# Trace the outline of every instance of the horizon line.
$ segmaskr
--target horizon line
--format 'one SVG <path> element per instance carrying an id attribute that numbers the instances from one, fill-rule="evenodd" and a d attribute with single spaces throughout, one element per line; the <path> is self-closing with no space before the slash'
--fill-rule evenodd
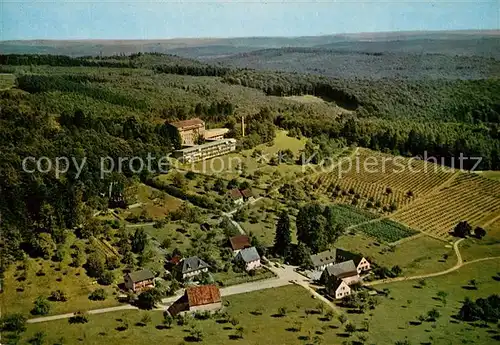
<path id="1" fill-rule="evenodd" d="M 283 36 L 268 36 L 262 35 L 240 36 L 220 36 L 204 37 L 200 36 L 196 37 L 191 36 L 164 38 L 70 38 L 62 39 L 40 38 L 14 39 L 0 40 L 0 42 L 14 42 L 25 41 L 23 42 L 36 41 L 63 42 L 68 41 L 163 41 L 186 40 L 222 40 L 248 38 L 287 38 L 291 39 L 336 36 L 363 35 L 376 34 L 400 34 L 423 33 L 474 33 L 491 33 L 500 35 L 500 29 L 461 29 L 457 30 L 407 30 L 385 31 L 352 32 L 311 35 Z"/>

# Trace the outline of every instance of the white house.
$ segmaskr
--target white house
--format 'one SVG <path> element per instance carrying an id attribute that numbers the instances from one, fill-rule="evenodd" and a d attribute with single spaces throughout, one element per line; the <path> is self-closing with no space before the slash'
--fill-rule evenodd
<path id="1" fill-rule="evenodd" d="M 343 280 L 342 279 L 338 279 L 328 286 L 327 287 L 327 292 L 328 294 L 336 299 L 340 299 L 351 294 L 351 289 L 347 283 Z"/>
<path id="2" fill-rule="evenodd" d="M 236 261 L 242 261 L 245 263 L 245 267 L 246 271 L 249 271 L 260 267 L 261 265 L 260 257 L 255 247 L 251 247 L 249 248 L 245 248 L 239 251 L 235 258 Z"/>
<path id="3" fill-rule="evenodd" d="M 182 278 L 187 279 L 195 277 L 209 270 L 209 265 L 205 262 L 196 256 L 194 256 L 182 260 L 180 263 L 181 267 Z"/>

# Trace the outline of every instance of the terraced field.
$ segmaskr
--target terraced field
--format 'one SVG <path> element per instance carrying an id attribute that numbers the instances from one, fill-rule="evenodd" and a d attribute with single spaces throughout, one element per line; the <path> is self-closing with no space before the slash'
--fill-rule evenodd
<path id="1" fill-rule="evenodd" d="M 464 220 L 468 221 L 473 226 L 484 226 L 496 219 L 500 214 L 500 183 L 477 175 L 466 173 L 461 173 L 455 180 L 451 182 L 450 187 L 444 188 L 438 192 L 419 200 L 412 205 L 401 212 L 396 213 L 392 218 L 416 229 L 420 230 L 445 239 L 449 238 L 449 233 L 458 222 Z"/>
<path id="2" fill-rule="evenodd" d="M 438 165 L 420 160 L 392 156 L 371 151 L 362 148 L 357 155 L 349 161 L 345 160 L 332 171 L 317 175 L 310 181 L 314 187 L 316 192 L 325 196 L 337 203 L 349 203 L 378 212 L 387 213 L 387 208 L 392 205 L 396 205 L 400 209 L 408 205 L 420 197 L 427 195 L 455 177 L 457 172 L 451 169 L 445 168 Z M 358 199 L 355 203 L 352 199 Z"/>

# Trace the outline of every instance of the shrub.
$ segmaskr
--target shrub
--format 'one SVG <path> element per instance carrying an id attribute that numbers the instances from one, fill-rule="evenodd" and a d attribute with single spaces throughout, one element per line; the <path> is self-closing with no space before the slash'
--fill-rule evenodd
<path id="1" fill-rule="evenodd" d="M 70 324 L 80 324 L 87 323 L 88 321 L 88 319 L 85 313 L 81 312 L 77 312 L 73 315 L 75 316 L 70 317 L 68 321 L 69 321 Z"/>
<path id="2" fill-rule="evenodd" d="M 65 293 L 63 291 L 59 290 L 54 290 L 56 291 L 52 291 L 49 297 L 49 300 L 54 301 L 60 302 L 64 302 L 67 301 L 67 297 Z"/>
<path id="3" fill-rule="evenodd" d="M 89 299 L 95 301 L 102 301 L 106 299 L 107 298 L 107 294 L 105 290 L 101 288 L 95 290 L 89 295 Z"/>
<path id="4" fill-rule="evenodd" d="M 0 328 L 2 331 L 20 333 L 25 331 L 26 329 L 26 319 L 23 315 L 19 314 L 11 314 L 6 316 L 5 316 L 0 319 Z"/>
<path id="5" fill-rule="evenodd" d="M 34 304 L 34 308 L 30 312 L 34 315 L 46 315 L 49 313 L 50 309 L 50 305 L 48 301 L 44 297 L 40 296 L 35 300 Z"/>

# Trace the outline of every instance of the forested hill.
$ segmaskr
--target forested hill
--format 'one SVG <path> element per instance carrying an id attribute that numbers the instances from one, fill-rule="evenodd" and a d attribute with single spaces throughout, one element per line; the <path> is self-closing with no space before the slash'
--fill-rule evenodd
<path id="1" fill-rule="evenodd" d="M 307 136 L 324 157 L 335 147 L 355 145 L 403 155 L 420 155 L 425 151 L 448 162 L 460 154 L 483 158 L 479 169 L 491 170 L 500 169 L 500 84 L 498 79 L 460 80 L 423 79 L 413 80 L 389 78 L 375 79 L 330 78 L 317 75 L 232 68 L 162 54 L 138 54 L 130 56 L 68 58 L 63 56 L 0 56 L 0 71 L 16 78 L 16 85 L 0 92 L 0 213 L 2 217 L 2 234 L 5 240 L 0 246 L 4 263 L 22 254 L 21 247 L 36 255 L 38 248 L 37 234 L 50 232 L 56 239 L 60 231 L 91 222 L 92 211 L 107 207 L 109 182 L 118 182 L 121 189 L 137 180 L 147 181 L 152 176 L 145 172 L 137 173 L 131 167 L 100 178 L 99 157 L 146 157 L 149 153 L 159 158 L 178 146 L 178 138 L 169 131 L 165 122 L 201 116 L 209 126 L 223 126 L 230 129 L 230 135 L 238 139 L 242 148 L 250 148 L 273 139 L 275 127 L 287 129 L 294 135 Z M 79 161 L 87 156 L 87 163 L 80 174 L 73 164 L 63 178 L 58 178 L 53 171 L 31 174 L 22 170 L 22 159 L 28 157 L 74 157 Z M 285 97 L 306 94 L 318 96 L 318 102 L 306 103 Z M 203 200 L 192 200 L 202 207 L 218 208 L 221 202 Z M 240 116 L 247 117 L 246 137 L 241 139 Z M 185 196 L 181 190 L 174 190 L 176 196 Z"/>
<path id="2" fill-rule="evenodd" d="M 397 45 L 388 49 L 381 43 L 365 50 L 360 47 L 359 51 L 352 45 L 352 49 L 338 48 L 334 44 L 329 48 L 291 48 L 269 49 L 237 54 L 216 59 L 210 61 L 238 68 L 251 68 L 259 70 L 279 71 L 314 74 L 339 78 L 349 78 L 378 79 L 390 78 L 419 79 L 479 79 L 495 77 L 500 77 L 500 54 L 496 54 L 496 57 L 452 55 L 446 54 L 431 54 L 424 50 L 413 52 L 407 52 L 402 49 L 397 49 Z M 492 47 L 492 53 L 497 48 Z"/>

